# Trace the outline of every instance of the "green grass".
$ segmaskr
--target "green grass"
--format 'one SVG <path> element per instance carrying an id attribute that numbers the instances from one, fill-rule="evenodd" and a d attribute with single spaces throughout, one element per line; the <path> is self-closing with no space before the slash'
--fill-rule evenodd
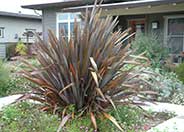
<path id="1" fill-rule="evenodd" d="M 25 102 L 21 102 L 4 108 L 2 112 L 0 112 L 0 132 L 56 132 L 61 122 L 61 119 L 56 115 L 54 115 L 44 112 L 38 110 L 38 105 Z M 132 131 L 135 125 L 140 125 L 140 119 L 141 111 L 138 110 L 134 108 L 126 107 L 119 107 L 118 109 L 119 113 L 119 118 L 114 110 L 109 113 L 115 117 L 120 119 L 117 121 L 127 127 L 125 128 L 127 132 L 134 132 Z M 69 121 L 65 127 L 61 132 L 95 132 L 91 123 L 90 116 L 86 116 L 86 117 L 79 118 L 75 118 L 75 119 Z M 103 118 L 99 118 L 97 121 L 99 130 L 101 132 L 119 132 L 117 129 L 110 121 Z"/>
<path id="2" fill-rule="evenodd" d="M 59 117 L 55 115 L 51 115 L 43 112 L 38 111 L 36 106 L 25 102 L 21 103 L 4 108 L 3 112 L 0 113 L 0 131 L 5 132 L 56 132 L 60 122 L 60 118 L 57 118 Z"/>

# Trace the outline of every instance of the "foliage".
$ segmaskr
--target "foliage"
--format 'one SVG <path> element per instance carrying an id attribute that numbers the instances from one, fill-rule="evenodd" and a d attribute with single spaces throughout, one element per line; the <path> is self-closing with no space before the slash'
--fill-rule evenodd
<path id="1" fill-rule="evenodd" d="M 57 131 L 57 129 L 61 121 L 59 117 L 56 115 L 52 115 L 48 113 L 41 111 L 40 111 L 36 108 L 41 107 L 39 104 L 34 104 L 26 102 L 19 102 L 21 103 L 14 104 L 4 108 L 2 112 L 0 112 L 0 130 L 4 132 L 35 132 L 53 132 Z M 120 113 L 119 117 L 117 117 L 117 111 L 114 110 L 110 112 L 110 113 L 116 117 L 119 118 L 118 123 L 122 123 L 127 125 L 126 131 L 131 132 L 131 131 L 135 125 L 138 126 L 142 124 L 143 120 L 140 121 L 142 115 L 142 111 L 134 107 L 118 107 L 119 115 Z M 92 127 L 90 118 L 87 116 L 83 117 L 77 118 L 73 118 L 75 119 L 69 121 L 66 125 L 61 131 L 62 132 L 95 132 L 93 127 Z M 98 118 L 97 121 L 99 125 L 99 131 L 102 132 L 118 132 L 117 128 L 109 121 L 107 119 L 103 118 Z"/>
<path id="2" fill-rule="evenodd" d="M 117 107 L 117 110 L 115 110 L 111 111 L 111 115 L 115 117 L 117 120 L 118 118 L 118 122 L 124 126 L 125 131 L 133 131 L 138 128 L 140 129 L 140 126 L 146 122 L 145 117 L 143 115 L 144 112 L 140 108 L 127 106 L 123 106 Z M 115 128 L 114 131 L 117 131 Z"/>
<path id="3" fill-rule="evenodd" d="M 5 87 L 4 88 L 7 90 L 1 93 L 2 96 L 6 96 L 14 94 L 18 94 L 27 92 L 28 91 L 30 86 L 34 86 L 32 83 L 19 75 L 15 74 L 12 73 L 10 76 L 10 78 L 7 84 L 3 86 Z"/>
<path id="4" fill-rule="evenodd" d="M 14 73 L 17 73 L 15 72 L 19 73 L 22 69 L 31 70 L 31 69 L 24 65 L 26 64 L 22 63 L 23 62 L 18 60 L 16 61 L 12 62 L 14 63 L 9 63 L 10 67 L 11 67 L 11 71 Z M 40 65 L 39 64 L 37 60 L 33 58 L 27 59 L 27 61 L 32 65 L 36 67 Z"/>
<path id="5" fill-rule="evenodd" d="M 0 112 L 0 131 L 5 132 L 56 132 L 57 130 L 57 128 L 60 122 L 60 119 L 57 117 L 59 116 L 47 114 L 36 109 L 37 108 L 36 105 L 31 104 L 26 102 L 23 102 L 18 104 L 9 106 L 3 109 L 3 112 Z"/>
<path id="6" fill-rule="evenodd" d="M 6 88 L 6 86 L 9 82 L 10 78 L 10 72 L 8 68 L 6 66 L 4 62 L 0 60 L 0 96 L 1 96 L 5 93 L 7 93 L 5 92 L 9 89 Z"/>
<path id="7" fill-rule="evenodd" d="M 180 65 L 176 67 L 175 71 L 177 75 L 179 80 L 181 80 L 184 84 L 184 63 L 180 63 L 182 64 L 178 64 Z"/>
<path id="8" fill-rule="evenodd" d="M 17 44 L 16 49 L 16 51 L 18 54 L 24 56 L 22 55 L 27 55 L 27 50 L 28 50 L 26 45 L 21 41 L 20 40 Z"/>
<path id="9" fill-rule="evenodd" d="M 16 50 L 15 52 L 16 46 L 16 44 L 7 44 L 6 47 L 6 56 L 8 59 L 12 57 L 16 56 Z"/>
<path id="10" fill-rule="evenodd" d="M 165 60 L 168 55 L 168 48 L 164 46 L 163 42 L 162 41 L 164 40 L 161 40 L 159 35 L 154 34 L 150 34 L 146 35 L 140 33 L 136 35 L 135 41 L 132 42 L 132 48 L 135 49 L 135 54 L 139 54 L 145 51 L 146 51 L 146 57 L 148 57 L 151 62 L 151 65 L 154 67 L 158 68 L 162 66 L 163 66 L 161 62 Z"/>
<path id="11" fill-rule="evenodd" d="M 175 73 L 171 72 L 167 72 L 161 69 L 157 68 L 142 68 L 141 70 L 143 71 L 139 78 L 141 78 L 143 84 L 145 85 L 144 83 L 148 84 L 147 88 L 153 90 L 153 91 L 157 91 L 159 93 L 157 97 L 154 99 L 161 101 L 169 101 L 171 100 L 174 93 L 180 92 L 184 90 L 184 86 L 181 81 L 177 79 L 177 75 Z"/>
<path id="12" fill-rule="evenodd" d="M 123 44 L 129 38 L 128 34 L 129 30 L 123 32 L 119 31 L 112 33 L 117 24 L 117 19 L 113 19 L 111 16 L 104 19 L 99 18 L 101 12 L 99 8 L 95 7 L 91 12 L 86 11 L 84 18 L 84 25 L 83 29 L 75 22 L 73 37 L 69 41 L 63 36 L 67 35 L 62 31 L 61 32 L 60 41 L 50 30 L 49 34 L 49 38 L 48 42 L 43 41 L 38 37 L 39 42 L 35 45 L 37 50 L 37 56 L 34 58 L 39 61 L 40 65 L 38 68 L 25 61 L 24 62 L 32 71 L 24 69 L 23 74 L 24 77 L 38 85 L 37 87 L 33 87 L 32 93 L 26 95 L 21 99 L 33 99 L 41 102 L 45 104 L 44 110 L 50 110 L 54 113 L 60 113 L 62 110 L 63 116 L 63 122 L 60 127 L 62 127 L 73 115 L 90 115 L 92 123 L 95 129 L 97 129 L 96 118 L 100 114 L 112 121 L 120 130 L 122 130 L 121 126 L 117 123 L 116 119 L 107 113 L 107 108 L 117 105 L 125 105 L 130 104 L 134 105 L 138 104 L 133 99 L 133 97 L 139 97 L 140 99 L 144 99 L 144 95 L 151 92 L 145 90 L 130 82 L 130 80 L 135 77 L 131 73 L 134 69 L 132 68 L 127 71 L 121 69 L 127 64 L 139 65 L 139 59 L 148 60 L 141 54 L 138 56 L 130 56 L 131 52 L 129 49 L 130 45 Z M 74 112 L 70 113 L 66 112 L 72 104 L 74 107 Z"/>
<path id="13" fill-rule="evenodd" d="M 170 102 L 176 104 L 180 105 L 184 105 L 184 91 L 179 91 L 174 93 Z"/>

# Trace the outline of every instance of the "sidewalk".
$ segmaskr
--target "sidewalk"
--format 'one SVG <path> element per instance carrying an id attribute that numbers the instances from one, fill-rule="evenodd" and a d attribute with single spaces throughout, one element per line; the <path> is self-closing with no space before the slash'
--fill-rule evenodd
<path id="1" fill-rule="evenodd" d="M 177 117 L 170 119 L 166 121 L 151 129 L 146 132 L 184 132 L 184 116 L 177 116 Z"/>
<path id="2" fill-rule="evenodd" d="M 9 96 L 1 98 L 0 99 L 0 109 L 1 111 L 3 107 L 11 104 L 15 102 L 16 100 L 17 99 L 21 97 L 23 95 L 11 95 L 13 96 Z"/>
<path id="3" fill-rule="evenodd" d="M 145 103 L 149 106 L 143 106 L 142 108 L 146 110 L 150 110 L 154 112 L 169 112 L 173 113 L 177 115 L 177 117 L 172 118 L 168 120 L 149 130 L 146 132 L 184 132 L 184 106 L 172 104 L 166 103 L 162 103 L 156 102 L 156 104 L 149 103 Z"/>

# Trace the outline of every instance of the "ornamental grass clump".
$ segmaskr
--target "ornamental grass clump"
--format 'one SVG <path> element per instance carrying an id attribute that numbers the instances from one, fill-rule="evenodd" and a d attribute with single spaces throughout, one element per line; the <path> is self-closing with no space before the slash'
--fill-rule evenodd
<path id="1" fill-rule="evenodd" d="M 138 86 L 130 80 L 136 76 L 132 73 L 133 67 L 127 70 L 123 70 L 123 67 L 129 64 L 139 65 L 143 63 L 137 60 L 148 61 L 142 54 L 138 56 L 130 56 L 131 52 L 129 49 L 130 45 L 124 43 L 131 35 L 129 35 L 129 29 L 121 33 L 121 30 L 114 32 L 114 29 L 118 23 L 117 18 L 108 17 L 104 19 L 100 19 L 101 9 L 95 5 L 92 11 L 86 10 L 86 13 L 82 16 L 83 26 L 81 26 L 75 21 L 74 31 L 72 37 L 68 39 L 63 29 L 61 32 L 59 39 L 54 35 L 52 31 L 49 31 L 49 38 L 47 42 L 43 41 L 38 36 L 38 41 L 36 45 L 37 53 L 36 58 L 40 64 L 39 67 L 32 65 L 25 61 L 24 62 L 31 70 L 23 70 L 23 76 L 38 85 L 37 87 L 33 87 L 31 93 L 27 93 L 22 99 L 32 99 L 41 102 L 45 105 L 41 110 L 46 110 L 61 114 L 63 119 L 60 128 L 65 124 L 67 120 L 75 116 L 81 116 L 90 115 L 92 123 L 95 129 L 97 129 L 96 119 L 100 114 L 112 121 L 119 129 L 123 131 L 122 126 L 117 123 L 116 119 L 107 113 L 108 108 L 113 107 L 116 109 L 116 105 L 120 105 L 139 104 L 132 99 L 139 96 L 140 99 L 149 92 Z M 73 109 L 70 111 L 71 105 Z"/>

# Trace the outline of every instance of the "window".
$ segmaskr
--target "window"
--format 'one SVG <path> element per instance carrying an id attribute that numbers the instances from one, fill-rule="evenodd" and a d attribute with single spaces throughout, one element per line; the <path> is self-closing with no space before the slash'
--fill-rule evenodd
<path id="1" fill-rule="evenodd" d="M 57 13 L 57 23 L 56 28 L 57 26 L 56 30 L 57 29 L 56 33 L 58 38 L 59 38 L 61 29 L 64 29 L 64 31 L 66 35 L 67 38 L 71 38 L 73 33 L 74 25 L 75 17 L 78 23 L 79 22 L 80 22 L 79 14 L 81 13 Z"/>
<path id="2" fill-rule="evenodd" d="M 34 33 L 36 33 L 36 29 L 27 29 L 29 28 L 25 29 L 24 36 L 27 36 L 32 38 L 33 36 L 34 38 Z"/>
<path id="3" fill-rule="evenodd" d="M 4 27 L 0 27 L 0 38 L 4 38 Z"/>
<path id="4" fill-rule="evenodd" d="M 166 38 L 166 42 L 168 45 L 170 49 L 171 54 L 182 54 L 180 53 L 184 52 L 184 16 L 168 16 L 170 17 L 166 17 L 166 25 L 165 23 L 166 29 L 166 34 L 165 32 L 166 36 L 165 36 Z"/>

